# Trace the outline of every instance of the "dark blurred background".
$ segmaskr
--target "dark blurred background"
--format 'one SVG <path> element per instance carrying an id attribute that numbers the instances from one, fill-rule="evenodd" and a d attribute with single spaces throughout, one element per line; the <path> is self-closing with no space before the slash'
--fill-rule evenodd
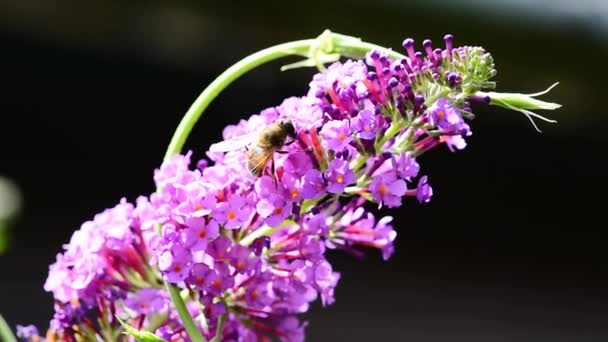
<path id="1" fill-rule="evenodd" d="M 42 289 L 51 262 L 75 229 L 102 209 L 115 205 L 123 195 L 130 200 L 153 191 L 152 176 L 183 113 L 209 82 L 232 63 L 259 49 L 285 41 L 315 37 L 327 28 L 397 49 L 405 37 L 430 38 L 439 43 L 445 32 L 455 34 L 457 44 L 482 45 L 493 54 L 498 70 L 498 90 L 534 93 L 559 80 L 561 84 L 543 99 L 563 103 L 562 110 L 542 113 L 559 121 L 556 125 L 542 123 L 543 134 L 538 134 L 521 114 L 496 108 L 478 108 L 467 150 L 454 154 L 441 147 L 419 160 L 436 190 L 432 203 L 422 206 L 410 201 L 405 208 L 393 212 L 398 227 L 397 254 L 386 264 L 373 252 L 363 262 L 334 252 L 331 259 L 342 276 L 335 305 L 323 309 L 316 304 L 309 315 L 308 340 L 397 341 L 608 341 L 608 253 L 606 249 L 606 130 L 605 92 L 608 26 L 608 2 L 590 0 L 418 1 L 305 1 L 301 2 L 109 1 L 104 2 L 3 0 L 0 5 L 1 78 L 5 89 L 0 96 L 0 176 L 11 180 L 21 189 L 22 209 L 13 221 L 10 249 L 0 257 L 0 311 L 11 325 L 33 323 L 45 330 L 52 313 L 52 297 Z M 211 142 L 220 139 L 221 127 L 280 102 L 284 97 L 305 94 L 313 69 L 303 69 L 281 73 L 278 67 L 296 58 L 270 64 L 250 73 L 228 88 L 209 108 L 204 123 L 197 126 L 187 144 L 199 158 Z"/>

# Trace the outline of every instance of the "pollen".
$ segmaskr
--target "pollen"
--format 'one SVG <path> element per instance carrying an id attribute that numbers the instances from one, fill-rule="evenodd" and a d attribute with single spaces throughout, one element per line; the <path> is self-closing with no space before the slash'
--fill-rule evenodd
<path id="1" fill-rule="evenodd" d="M 294 199 L 298 197 L 299 193 L 296 189 L 292 189 L 290 192 L 291 197 Z"/>
<path id="2" fill-rule="evenodd" d="M 344 177 L 341 175 L 337 175 L 336 178 L 336 182 L 339 183 L 343 183 L 344 181 Z"/>
<path id="3" fill-rule="evenodd" d="M 232 210 L 227 213 L 227 218 L 230 220 L 232 220 L 236 218 L 237 214 L 236 215 L 235 211 Z"/>
<path id="4" fill-rule="evenodd" d="M 385 185 L 381 185 L 379 188 L 379 192 L 381 195 L 385 195 L 388 191 L 387 187 Z"/>

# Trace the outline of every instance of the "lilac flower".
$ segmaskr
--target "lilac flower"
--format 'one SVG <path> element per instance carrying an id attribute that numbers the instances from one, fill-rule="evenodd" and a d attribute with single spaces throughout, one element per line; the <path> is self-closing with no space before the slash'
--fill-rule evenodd
<path id="1" fill-rule="evenodd" d="M 184 280 L 188 276 L 192 263 L 192 255 L 190 251 L 180 246 L 177 245 L 172 248 L 163 252 L 159 257 L 159 268 L 168 282 L 177 283 Z"/>
<path id="2" fill-rule="evenodd" d="M 420 167 L 415 158 L 410 157 L 407 153 L 403 153 L 396 158 L 394 156 L 392 159 L 392 166 L 397 172 L 400 177 L 404 179 L 410 179 L 417 176 L 419 171 Z"/>
<path id="3" fill-rule="evenodd" d="M 81 228 L 74 233 L 69 244 L 64 245 L 65 253 L 57 255 L 56 262 L 49 267 L 49 275 L 44 286 L 46 291 L 53 292 L 55 299 L 64 302 L 69 302 L 73 297 L 88 298 L 103 286 L 111 285 L 120 279 L 105 278 L 106 273 L 131 271 L 142 272 L 144 267 L 143 261 L 139 255 L 143 252 L 142 247 L 136 241 L 136 237 L 131 229 L 133 222 L 132 212 L 134 207 L 123 199 L 118 205 L 95 216 L 93 220 L 84 223 Z M 118 264 L 116 260 L 122 261 Z"/>
<path id="4" fill-rule="evenodd" d="M 324 142 L 327 148 L 334 151 L 339 152 L 345 149 L 348 144 L 352 141 L 352 137 L 351 128 L 349 124 L 348 120 L 333 120 L 326 123 L 321 130 L 320 133 L 324 140 Z"/>
<path id="5" fill-rule="evenodd" d="M 198 289 L 203 290 L 208 290 L 211 286 L 211 285 L 218 277 L 217 273 L 204 263 L 197 263 L 192 266 L 188 279 L 188 283 Z"/>
<path id="6" fill-rule="evenodd" d="M 281 180 L 282 185 L 284 186 L 288 195 L 289 200 L 295 202 L 299 202 L 302 198 L 302 193 L 303 189 L 301 177 L 297 177 L 292 174 L 284 174 Z"/>
<path id="7" fill-rule="evenodd" d="M 166 309 L 168 302 L 168 298 L 166 298 L 166 294 L 163 290 L 152 288 L 145 288 L 138 291 L 125 301 L 125 305 L 129 308 L 141 314 L 148 315 L 153 313 L 162 311 Z"/>
<path id="8" fill-rule="evenodd" d="M 416 196 L 419 202 L 421 203 L 425 203 L 429 202 L 433 194 L 433 192 L 432 188 L 428 183 L 428 177 L 426 176 L 422 176 L 419 181 L 418 184 L 416 191 Z"/>
<path id="9" fill-rule="evenodd" d="M 234 278 L 230 269 L 226 264 L 222 263 L 216 263 L 214 266 L 214 270 L 217 275 L 214 279 L 210 281 L 210 285 L 207 291 L 213 295 L 218 296 L 226 290 L 230 288 L 234 285 Z"/>
<path id="10" fill-rule="evenodd" d="M 322 195 L 326 189 L 326 185 L 321 172 L 315 169 L 311 169 L 304 175 L 303 180 L 302 195 L 301 193 L 302 198 L 307 199 L 311 199 L 316 198 Z"/>
<path id="11" fill-rule="evenodd" d="M 397 178 L 396 174 L 393 172 L 388 172 L 374 178 L 370 184 L 369 188 L 375 201 L 381 205 L 385 205 L 390 208 L 401 206 L 401 197 L 407 192 L 407 186 L 405 181 Z"/>
<path id="12" fill-rule="evenodd" d="M 183 202 L 174 209 L 174 213 L 183 217 L 183 218 L 194 217 L 201 217 L 210 214 L 213 208 L 215 208 L 217 201 L 213 193 L 208 193 L 207 190 L 196 183 L 190 183 L 183 188 L 185 198 Z"/>
<path id="13" fill-rule="evenodd" d="M 208 247 L 206 251 L 209 255 L 217 261 L 221 261 L 226 260 L 229 254 L 229 251 L 233 243 L 228 237 L 224 236 L 220 236 L 212 242 Z"/>
<path id="14" fill-rule="evenodd" d="M 374 240 L 375 245 L 381 249 L 383 258 L 386 261 L 391 257 L 394 252 L 394 241 L 396 238 L 397 233 L 395 231 L 393 226 L 389 224 L 394 219 L 390 216 L 385 216 L 377 222 L 374 230 L 377 234 Z"/>
<path id="15" fill-rule="evenodd" d="M 33 340 L 38 339 L 39 339 L 39 333 L 37 328 L 33 325 L 29 325 L 25 326 L 17 325 L 17 337 L 22 339 L 35 341 Z"/>
<path id="16" fill-rule="evenodd" d="M 189 152 L 185 155 L 176 155 L 172 157 L 164 163 L 162 164 L 161 168 L 154 173 L 154 180 L 158 188 L 164 188 L 168 184 L 177 178 L 181 175 L 185 173 L 189 173 L 188 167 L 190 162 L 191 152 Z"/>
<path id="17" fill-rule="evenodd" d="M 357 133 L 360 138 L 367 140 L 372 140 L 376 138 L 376 132 L 378 128 L 377 120 L 373 112 L 368 109 L 366 109 L 359 112 L 357 116 L 352 119 L 352 126 Z"/>
<path id="18" fill-rule="evenodd" d="M 252 208 L 247 205 L 245 198 L 235 194 L 228 199 L 228 201 L 219 203 L 216 209 L 213 213 L 213 216 L 215 220 L 226 228 L 230 229 L 234 229 L 238 228 L 247 222 L 248 222 L 252 212 Z"/>
<path id="19" fill-rule="evenodd" d="M 256 191 L 261 198 L 260 199 L 256 206 L 256 210 L 262 217 L 266 218 L 266 224 L 273 227 L 278 225 L 287 217 L 291 214 L 292 203 L 289 201 L 281 194 L 276 193 L 276 187 L 274 182 L 267 176 L 263 176 L 255 184 Z"/>
<path id="20" fill-rule="evenodd" d="M 432 108 L 429 108 L 430 113 L 429 120 L 430 124 L 437 127 L 443 131 L 454 134 L 466 135 L 468 131 L 468 126 L 464 121 L 457 109 L 452 106 L 447 98 L 441 97 Z"/>
<path id="21" fill-rule="evenodd" d="M 292 207 L 292 203 L 288 201 L 283 197 L 279 195 L 273 194 L 269 194 L 266 198 L 262 198 L 258 203 L 256 207 L 257 211 L 262 217 L 266 218 L 266 222 L 269 226 L 274 227 L 278 226 L 281 222 L 291 214 Z"/>
<path id="22" fill-rule="evenodd" d="M 329 66 L 326 71 L 315 75 L 310 83 L 309 97 L 314 97 L 320 93 L 324 93 L 333 87 L 334 84 L 343 89 L 347 89 L 354 85 L 357 90 L 357 94 L 361 94 L 366 90 L 363 84 L 359 84 L 360 81 L 365 79 L 367 72 L 367 68 L 362 61 L 347 60 L 345 63 L 336 62 Z"/>
<path id="23" fill-rule="evenodd" d="M 334 159 L 330 164 L 328 169 L 325 175 L 329 183 L 327 187 L 327 191 L 334 194 L 339 194 L 344 191 L 345 187 L 355 182 L 355 175 L 353 171 L 349 167 L 346 161 L 339 159 Z"/>
<path id="24" fill-rule="evenodd" d="M 284 100 L 278 108 L 277 108 L 282 117 L 288 118 L 295 121 L 297 130 L 302 129 L 306 129 L 317 126 L 322 122 L 323 112 L 320 107 L 320 101 L 316 98 L 306 96 L 308 97 L 291 97 Z"/>
<path id="25" fill-rule="evenodd" d="M 253 253 L 249 248 L 236 244 L 231 248 L 229 259 L 230 259 L 230 263 L 237 273 L 241 273 L 245 274 L 254 269 L 257 263 L 258 259 L 254 257 Z"/>
<path id="26" fill-rule="evenodd" d="M 206 319 L 212 324 L 216 324 L 220 316 L 226 313 L 226 308 L 224 304 L 220 302 L 216 303 L 213 302 L 213 299 L 208 296 L 206 296 L 201 299 L 201 302 L 204 306 L 204 314 Z"/>
<path id="27" fill-rule="evenodd" d="M 304 258 L 314 261 L 318 261 L 323 260 L 325 251 L 325 247 L 324 243 L 318 236 L 310 234 L 306 234 L 300 238 L 298 249 L 299 255 Z"/>
<path id="28" fill-rule="evenodd" d="M 303 259 L 296 259 L 287 266 L 289 273 L 290 287 L 294 289 L 298 292 L 303 293 L 313 284 L 314 278 L 312 263 L 309 262 Z"/>
<path id="29" fill-rule="evenodd" d="M 288 316 L 284 318 L 276 325 L 278 330 L 281 331 L 285 341 L 296 342 L 301 342 L 305 341 L 305 333 L 304 331 L 307 325 L 307 322 L 302 323 L 294 316 Z"/>
<path id="30" fill-rule="evenodd" d="M 283 163 L 283 166 L 285 174 L 289 174 L 295 178 L 299 178 L 303 176 L 310 170 L 314 170 L 311 160 L 307 153 L 295 151 L 288 154 Z"/>
<path id="31" fill-rule="evenodd" d="M 254 282 L 248 285 L 246 289 L 245 300 L 248 306 L 253 307 L 265 307 L 271 304 L 274 299 L 268 282 L 263 281 L 258 283 Z"/>
<path id="32" fill-rule="evenodd" d="M 182 239 L 184 241 L 184 245 L 194 251 L 198 251 L 205 250 L 209 241 L 213 240 L 219 235 L 219 224 L 214 220 L 212 220 L 208 223 L 206 223 L 206 219 L 202 217 L 191 217 L 185 222 L 186 228 L 181 231 Z"/>
<path id="33" fill-rule="evenodd" d="M 314 272 L 314 283 L 317 288 L 321 294 L 322 305 L 330 305 L 335 301 L 334 296 L 334 290 L 340 278 L 340 274 L 332 271 L 331 265 L 326 261 L 322 261 L 315 265 Z"/>

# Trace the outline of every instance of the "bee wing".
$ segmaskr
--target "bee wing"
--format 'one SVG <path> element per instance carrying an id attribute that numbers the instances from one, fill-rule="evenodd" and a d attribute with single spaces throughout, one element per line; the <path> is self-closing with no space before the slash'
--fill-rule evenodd
<path id="1" fill-rule="evenodd" d="M 249 144 L 252 140 L 255 132 L 243 135 L 219 142 L 211 145 L 208 152 L 224 152 L 231 151 L 243 148 Z"/>
<path id="2" fill-rule="evenodd" d="M 264 169 L 269 160 L 271 160 L 273 156 L 273 150 L 263 151 L 257 146 L 253 150 L 248 152 L 247 165 L 248 170 L 254 175 L 258 177 L 261 176 Z M 260 151 L 257 150 L 260 149 Z"/>

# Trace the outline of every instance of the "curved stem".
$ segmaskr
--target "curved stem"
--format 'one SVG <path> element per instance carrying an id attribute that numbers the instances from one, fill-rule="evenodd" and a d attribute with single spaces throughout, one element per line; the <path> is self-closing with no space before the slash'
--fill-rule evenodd
<path id="1" fill-rule="evenodd" d="M 199 96 L 191 106 L 182 119 L 173 136 L 165 155 L 165 159 L 180 152 L 193 127 L 209 105 L 218 95 L 222 91 L 231 83 L 247 72 L 263 64 L 279 58 L 296 54 L 306 54 L 311 45 L 315 40 L 309 39 L 277 45 L 257 52 L 241 60 L 226 70 L 211 83 Z"/>
<path id="2" fill-rule="evenodd" d="M 356 38 L 327 31 L 317 39 L 310 39 L 290 42 L 273 46 L 255 53 L 241 60 L 226 70 L 204 89 L 185 114 L 178 126 L 167 149 L 164 159 L 180 152 L 192 129 L 210 103 L 231 83 L 247 72 L 261 65 L 282 57 L 297 55 L 305 56 L 314 61 L 328 61 L 327 56 L 335 55 L 338 59 L 340 55 L 353 58 L 363 58 L 368 51 L 377 50 L 386 53 L 392 58 L 404 58 L 405 56 L 396 52 L 378 45 L 364 42 Z"/>
<path id="3" fill-rule="evenodd" d="M 166 282 L 166 287 L 170 295 L 175 308 L 178 313 L 186 331 L 192 342 L 206 342 L 206 340 L 197 327 L 193 319 L 189 313 L 181 296 L 179 289 L 175 286 Z"/>

